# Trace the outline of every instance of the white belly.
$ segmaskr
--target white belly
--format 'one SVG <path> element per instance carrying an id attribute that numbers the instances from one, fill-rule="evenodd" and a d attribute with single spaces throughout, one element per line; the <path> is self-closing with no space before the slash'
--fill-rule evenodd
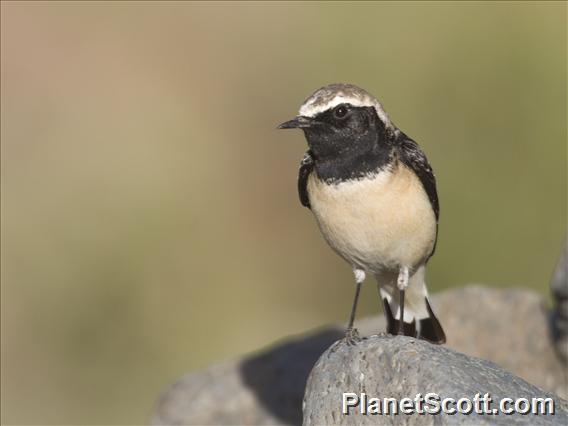
<path id="1" fill-rule="evenodd" d="M 379 272 L 386 269 L 398 270 L 400 266 L 416 267 L 425 262 L 433 247 L 436 235 L 436 220 L 427 195 L 419 179 L 411 170 L 400 164 L 391 171 L 382 171 L 373 177 L 330 185 L 319 180 L 315 171 L 309 176 L 308 187 L 311 209 L 327 242 L 336 252 L 353 265 L 374 272 Z"/>

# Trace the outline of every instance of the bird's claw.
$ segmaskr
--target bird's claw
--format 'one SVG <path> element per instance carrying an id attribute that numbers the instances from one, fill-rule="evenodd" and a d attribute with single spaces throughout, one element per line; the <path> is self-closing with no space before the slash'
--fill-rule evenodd
<path id="1" fill-rule="evenodd" d="M 343 339 L 345 343 L 349 346 L 353 346 L 355 345 L 362 340 L 359 335 L 358 330 L 355 328 L 350 328 L 346 330 L 346 331 L 344 339 Z"/>

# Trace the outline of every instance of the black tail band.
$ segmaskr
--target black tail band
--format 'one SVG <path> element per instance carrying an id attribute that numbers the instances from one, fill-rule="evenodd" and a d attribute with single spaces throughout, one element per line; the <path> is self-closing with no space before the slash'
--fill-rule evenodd
<path id="1" fill-rule="evenodd" d="M 438 320 L 433 312 L 431 307 L 427 298 L 425 298 L 426 307 L 430 317 L 420 320 L 420 326 L 419 324 L 420 331 L 419 338 L 438 344 L 442 344 L 446 342 L 446 337 L 444 332 Z"/>

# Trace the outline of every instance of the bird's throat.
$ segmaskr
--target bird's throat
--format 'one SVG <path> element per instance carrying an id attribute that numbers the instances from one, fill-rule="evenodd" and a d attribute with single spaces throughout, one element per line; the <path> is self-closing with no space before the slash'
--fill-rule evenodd
<path id="1" fill-rule="evenodd" d="M 377 149 L 361 152 L 350 152 L 346 154 L 335 156 L 321 158 L 315 157 L 315 169 L 319 178 L 327 183 L 340 183 L 349 180 L 360 179 L 376 173 L 388 167 L 393 161 L 392 149 Z"/>

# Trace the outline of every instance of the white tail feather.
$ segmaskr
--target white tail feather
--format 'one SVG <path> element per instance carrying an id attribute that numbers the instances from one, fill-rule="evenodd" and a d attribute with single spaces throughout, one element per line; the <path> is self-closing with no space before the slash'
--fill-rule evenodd
<path id="1" fill-rule="evenodd" d="M 428 295 L 425 280 L 425 267 L 421 266 L 409 279 L 409 284 L 405 291 L 404 323 L 410 323 L 414 320 L 418 321 L 430 317 L 426 306 L 425 299 Z M 397 273 L 381 273 L 376 275 L 380 290 L 381 297 L 387 300 L 388 303 L 395 319 L 400 319 L 399 292 L 397 285 Z"/>

